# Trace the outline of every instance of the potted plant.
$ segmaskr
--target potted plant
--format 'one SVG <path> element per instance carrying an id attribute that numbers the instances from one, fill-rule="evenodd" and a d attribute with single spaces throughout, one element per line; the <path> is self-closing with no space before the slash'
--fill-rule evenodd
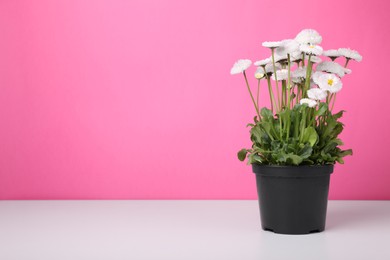
<path id="1" fill-rule="evenodd" d="M 248 160 L 256 176 L 262 228 L 276 233 L 291 234 L 304 234 L 324 231 L 326 214 L 330 176 L 336 163 L 344 163 L 343 156 L 352 155 L 352 150 L 341 150 L 343 143 L 338 137 L 343 129 L 343 124 L 339 121 L 344 111 L 334 112 L 333 109 L 338 93 L 343 87 L 341 79 L 352 71 L 346 67 L 351 60 L 361 61 L 362 57 L 358 52 L 345 48 L 324 51 L 320 45 L 322 38 L 316 30 L 304 29 L 293 39 L 271 42 L 263 42 L 263 46 L 271 50 L 271 57 L 253 63 L 257 68 L 255 75 L 257 82 L 257 92 L 254 96 L 245 71 L 253 64 L 250 60 L 238 60 L 231 70 L 231 74 L 243 74 L 256 114 L 253 122 L 249 124 L 252 147 L 238 151 L 238 157 L 240 161 Z M 260 86 L 262 82 L 266 82 L 271 108 L 264 107 L 260 109 L 259 98 Z M 322 61 L 321 54 L 330 60 Z M 342 66 L 337 62 L 345 60 Z"/>

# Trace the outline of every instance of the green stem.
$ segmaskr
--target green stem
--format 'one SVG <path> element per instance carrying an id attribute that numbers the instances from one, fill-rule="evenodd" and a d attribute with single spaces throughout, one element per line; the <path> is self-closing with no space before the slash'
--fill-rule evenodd
<path id="1" fill-rule="evenodd" d="M 260 86 L 260 79 L 258 79 L 257 94 L 257 100 L 256 98 L 257 105 L 258 110 L 259 108 L 259 100 Z"/>
<path id="2" fill-rule="evenodd" d="M 259 120 L 261 119 L 260 116 L 259 110 L 257 106 L 251 91 L 250 88 L 247 78 L 245 71 L 243 71 L 243 73 L 247 87 L 251 98 L 256 110 Z"/>
<path id="3" fill-rule="evenodd" d="M 278 79 L 277 78 L 276 67 L 274 55 L 274 47 L 273 49 L 272 47 L 271 52 L 273 67 L 273 71 L 276 83 L 276 89 L 278 102 L 278 106 L 277 111 L 280 111 L 281 109 L 281 103 L 279 91 Z"/>
<path id="4" fill-rule="evenodd" d="M 269 91 L 271 103 L 271 109 L 274 114 L 274 108 L 276 109 L 275 99 L 274 96 L 272 88 L 271 81 L 268 75 L 266 73 L 266 77 Z"/>
<path id="5" fill-rule="evenodd" d="M 301 143 L 303 139 L 304 128 L 305 130 L 306 124 L 306 110 L 303 110 L 302 115 L 302 120 L 300 122 L 300 137 L 299 139 Z"/>
<path id="6" fill-rule="evenodd" d="M 291 75 L 290 71 L 291 69 L 290 58 L 290 54 L 287 54 L 288 62 L 288 75 L 287 88 L 288 94 L 287 99 L 288 97 L 287 103 L 287 107 L 290 108 L 291 91 L 291 85 L 290 87 L 291 81 Z"/>
<path id="7" fill-rule="evenodd" d="M 286 80 L 282 80 L 282 108 L 285 108 L 286 104 Z"/>
<path id="8" fill-rule="evenodd" d="M 303 91 L 302 98 L 305 98 L 306 93 L 310 86 L 310 80 L 312 69 L 312 65 L 311 58 L 312 54 L 309 54 L 307 69 L 306 74 L 306 79 Z"/>

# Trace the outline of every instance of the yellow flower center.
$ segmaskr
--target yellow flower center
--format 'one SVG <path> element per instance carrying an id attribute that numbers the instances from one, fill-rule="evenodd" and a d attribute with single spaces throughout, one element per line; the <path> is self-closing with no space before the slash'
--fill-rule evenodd
<path id="1" fill-rule="evenodd" d="M 264 74 L 260 73 L 255 73 L 255 77 L 256 79 L 260 79 L 264 77 Z"/>
<path id="2" fill-rule="evenodd" d="M 327 82 L 329 86 L 332 86 L 333 84 L 333 79 L 328 79 L 328 82 Z"/>
<path id="3" fill-rule="evenodd" d="M 313 45 L 308 46 L 311 48 L 312 48 L 316 47 Z"/>

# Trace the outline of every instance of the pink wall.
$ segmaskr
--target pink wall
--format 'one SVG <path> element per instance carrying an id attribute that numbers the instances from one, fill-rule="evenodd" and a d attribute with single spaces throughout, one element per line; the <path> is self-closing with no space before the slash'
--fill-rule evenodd
<path id="1" fill-rule="evenodd" d="M 344 79 L 344 89 L 338 97 L 337 107 L 348 111 L 344 119 L 346 129 L 342 136 L 347 148 L 354 148 L 355 156 L 347 158 L 345 165 L 338 165 L 332 179 L 330 199 L 390 199 L 390 169 L 388 156 L 390 120 L 387 83 L 389 50 L 390 2 L 383 0 L 357 2 L 353 0 L 310 1 L 306 0 L 286 1 L 269 0 L 211 1 L 152 0 L 24 1 L 2 0 L 0 6 L 0 199 L 251 199 L 256 198 L 254 177 L 250 168 L 236 159 L 236 152 L 241 148 L 249 145 L 249 135 L 245 125 L 252 120 L 254 114 L 242 77 L 229 75 L 229 70 L 237 58 L 261 59 L 269 55 L 260 42 L 294 37 L 303 28 L 314 28 L 323 35 L 323 48 L 348 47 L 356 49 L 363 55 L 363 63 L 351 63 L 352 75 Z"/>

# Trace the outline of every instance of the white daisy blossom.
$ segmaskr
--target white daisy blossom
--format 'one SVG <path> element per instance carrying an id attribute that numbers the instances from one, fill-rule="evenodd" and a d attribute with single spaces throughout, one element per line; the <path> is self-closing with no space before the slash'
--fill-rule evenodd
<path id="1" fill-rule="evenodd" d="M 255 77 L 256 79 L 260 79 L 264 77 L 265 76 L 264 69 L 262 67 L 258 67 L 255 73 Z"/>
<path id="2" fill-rule="evenodd" d="M 290 39 L 281 41 L 282 43 L 282 45 L 277 48 L 276 49 L 275 51 L 277 55 L 282 56 L 286 56 L 287 58 L 287 54 L 291 54 L 297 51 L 299 51 L 299 44 L 297 41 Z"/>
<path id="3" fill-rule="evenodd" d="M 313 82 L 317 85 L 319 85 L 319 78 L 323 75 L 327 73 L 317 71 L 313 73 L 312 76 Z"/>
<path id="4" fill-rule="evenodd" d="M 311 56 L 310 61 L 313 63 L 318 63 L 322 62 L 322 59 L 317 56 Z M 308 60 L 309 56 L 306 55 L 305 58 L 305 60 Z"/>
<path id="5" fill-rule="evenodd" d="M 300 47 L 300 51 L 305 53 L 308 54 L 317 55 L 321 55 L 323 51 L 323 49 L 322 47 L 318 45 L 306 44 L 301 44 Z"/>
<path id="6" fill-rule="evenodd" d="M 315 100 L 307 98 L 302 98 L 300 101 L 301 106 L 302 104 L 306 104 L 310 107 L 312 108 L 316 106 L 317 104 L 317 102 Z"/>
<path id="7" fill-rule="evenodd" d="M 274 61 L 277 62 L 283 61 L 287 61 L 287 55 L 285 56 L 278 55 L 276 52 L 274 55 Z M 270 58 L 272 63 L 272 56 Z"/>
<path id="8" fill-rule="evenodd" d="M 317 71 L 321 71 L 335 74 L 339 76 L 339 77 L 343 77 L 345 74 L 345 70 L 339 63 L 331 61 L 325 61 L 320 63 L 319 63 L 316 68 Z"/>
<path id="9" fill-rule="evenodd" d="M 339 51 L 335 49 L 330 49 L 332 50 L 328 50 L 324 51 L 322 55 L 332 58 L 336 58 L 342 56 L 339 52 Z"/>
<path id="10" fill-rule="evenodd" d="M 271 62 L 271 58 L 267 58 L 259 61 L 254 62 L 254 65 L 257 66 L 264 66 Z"/>
<path id="11" fill-rule="evenodd" d="M 290 56 L 290 61 L 294 62 L 295 61 L 301 61 L 302 59 L 302 52 L 298 50 L 296 51 L 291 53 Z"/>
<path id="12" fill-rule="evenodd" d="M 359 63 L 362 59 L 362 57 L 357 51 L 349 49 L 350 48 L 339 48 L 338 51 L 341 55 L 348 59 L 352 59 L 358 61 Z"/>
<path id="13" fill-rule="evenodd" d="M 322 90 L 326 90 L 330 92 L 331 93 L 335 93 L 339 92 L 342 88 L 342 83 L 341 81 L 336 75 L 332 74 L 324 74 L 318 77 L 318 85 Z"/>
<path id="14" fill-rule="evenodd" d="M 274 72 L 274 68 L 272 63 L 270 63 L 266 65 L 265 67 L 265 71 L 268 75 L 268 73 L 272 73 Z M 275 63 L 275 68 L 276 70 L 280 70 L 282 68 L 280 64 L 279 63 Z"/>
<path id="15" fill-rule="evenodd" d="M 232 75 L 241 73 L 245 71 L 245 70 L 249 68 L 252 63 L 252 61 L 248 59 L 240 59 L 235 63 L 231 69 L 230 73 L 232 74 Z"/>
<path id="16" fill-rule="evenodd" d="M 302 67 L 298 67 L 295 71 L 292 71 L 292 76 L 295 77 L 299 77 L 306 78 L 306 70 L 307 70 L 306 66 Z"/>
<path id="17" fill-rule="evenodd" d="M 322 42 L 322 38 L 316 30 L 310 29 L 303 29 L 295 38 L 295 40 L 300 44 L 310 44 L 314 45 L 319 44 Z"/>
<path id="18" fill-rule="evenodd" d="M 295 70 L 291 72 L 291 78 L 293 82 L 298 83 L 299 83 L 305 80 L 306 76 L 307 68 L 305 67 L 300 67 Z"/>
<path id="19" fill-rule="evenodd" d="M 280 69 L 282 70 L 277 70 L 276 72 L 277 80 L 279 81 L 283 80 L 287 80 L 288 78 L 288 70 L 286 69 Z M 275 73 L 270 77 L 274 80 L 276 80 L 275 75 Z"/>
<path id="20" fill-rule="evenodd" d="M 276 41 L 272 42 L 270 41 L 266 41 L 262 43 L 262 46 L 265 47 L 269 48 L 273 49 L 271 48 L 276 48 L 282 45 L 283 43 L 280 41 Z"/>
<path id="21" fill-rule="evenodd" d="M 312 88 L 306 92 L 308 93 L 307 94 L 310 99 L 317 100 L 321 100 L 325 99 L 327 95 L 327 91 L 319 88 Z"/>

